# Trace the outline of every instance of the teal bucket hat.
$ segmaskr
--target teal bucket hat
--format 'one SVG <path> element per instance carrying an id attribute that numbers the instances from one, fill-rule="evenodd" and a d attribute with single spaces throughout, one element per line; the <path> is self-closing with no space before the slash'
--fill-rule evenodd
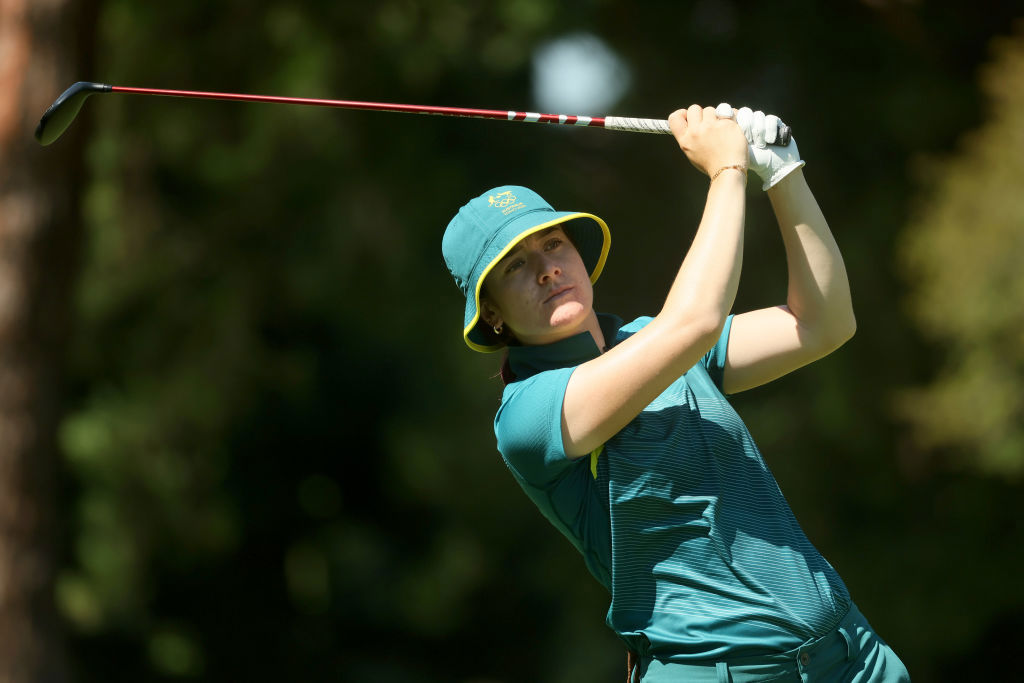
<path id="1" fill-rule="evenodd" d="M 480 290 L 490 270 L 523 238 L 535 232 L 560 224 L 580 254 L 590 276 L 591 283 L 596 282 L 604 266 L 610 246 L 610 232 L 605 222 L 597 216 L 587 213 L 557 211 L 536 193 L 526 187 L 509 185 L 494 188 L 473 199 L 462 207 L 446 228 L 442 242 L 442 252 L 448 268 L 466 299 L 463 333 L 467 345 L 474 350 L 482 352 L 498 351 L 505 345 L 480 318 Z"/>

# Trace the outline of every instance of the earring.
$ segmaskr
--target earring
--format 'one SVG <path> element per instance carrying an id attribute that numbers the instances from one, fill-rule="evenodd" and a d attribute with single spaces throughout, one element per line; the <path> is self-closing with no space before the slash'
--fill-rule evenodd
<path id="1" fill-rule="evenodd" d="M 492 327 L 493 331 L 494 331 L 495 335 L 499 336 L 502 334 L 503 330 L 503 324 L 499 323 L 498 325 Z"/>

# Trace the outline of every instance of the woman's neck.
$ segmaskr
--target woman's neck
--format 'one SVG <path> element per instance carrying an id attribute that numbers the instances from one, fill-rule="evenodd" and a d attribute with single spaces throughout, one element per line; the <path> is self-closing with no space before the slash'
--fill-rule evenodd
<path id="1" fill-rule="evenodd" d="M 607 350 L 607 344 L 597 316 L 595 312 L 592 309 L 587 322 L 586 329 L 592 336 L 597 347 L 602 354 Z"/>

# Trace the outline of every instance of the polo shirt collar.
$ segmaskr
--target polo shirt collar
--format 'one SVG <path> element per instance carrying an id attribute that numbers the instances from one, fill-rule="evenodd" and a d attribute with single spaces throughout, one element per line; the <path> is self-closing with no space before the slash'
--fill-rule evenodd
<path id="1" fill-rule="evenodd" d="M 601 352 L 589 330 L 550 344 L 535 346 L 508 346 L 510 367 L 517 380 L 522 380 L 544 371 L 578 365 L 597 357 Z M 615 345 L 618 330 L 622 327 L 623 321 L 615 315 L 598 313 L 598 321 L 608 348 Z"/>

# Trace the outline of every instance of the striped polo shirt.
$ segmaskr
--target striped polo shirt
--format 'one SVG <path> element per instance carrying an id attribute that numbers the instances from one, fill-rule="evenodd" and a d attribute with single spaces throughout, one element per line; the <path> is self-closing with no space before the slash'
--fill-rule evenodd
<path id="1" fill-rule="evenodd" d="M 494 422 L 498 448 L 515 479 L 550 522 L 580 551 L 589 570 L 612 594 L 606 622 L 634 651 L 666 661 L 686 662 L 762 655 L 786 651 L 834 629 L 851 604 L 849 594 L 839 575 L 806 538 L 747 429 L 721 391 L 731 316 L 716 346 L 590 457 L 569 460 L 563 450 L 560 411 L 566 386 L 574 368 L 600 354 L 589 332 L 543 346 L 511 347 L 509 361 L 517 380 L 506 387 Z M 625 326 L 616 316 L 598 315 L 606 339 L 614 346 L 651 321 L 642 317 Z"/>

